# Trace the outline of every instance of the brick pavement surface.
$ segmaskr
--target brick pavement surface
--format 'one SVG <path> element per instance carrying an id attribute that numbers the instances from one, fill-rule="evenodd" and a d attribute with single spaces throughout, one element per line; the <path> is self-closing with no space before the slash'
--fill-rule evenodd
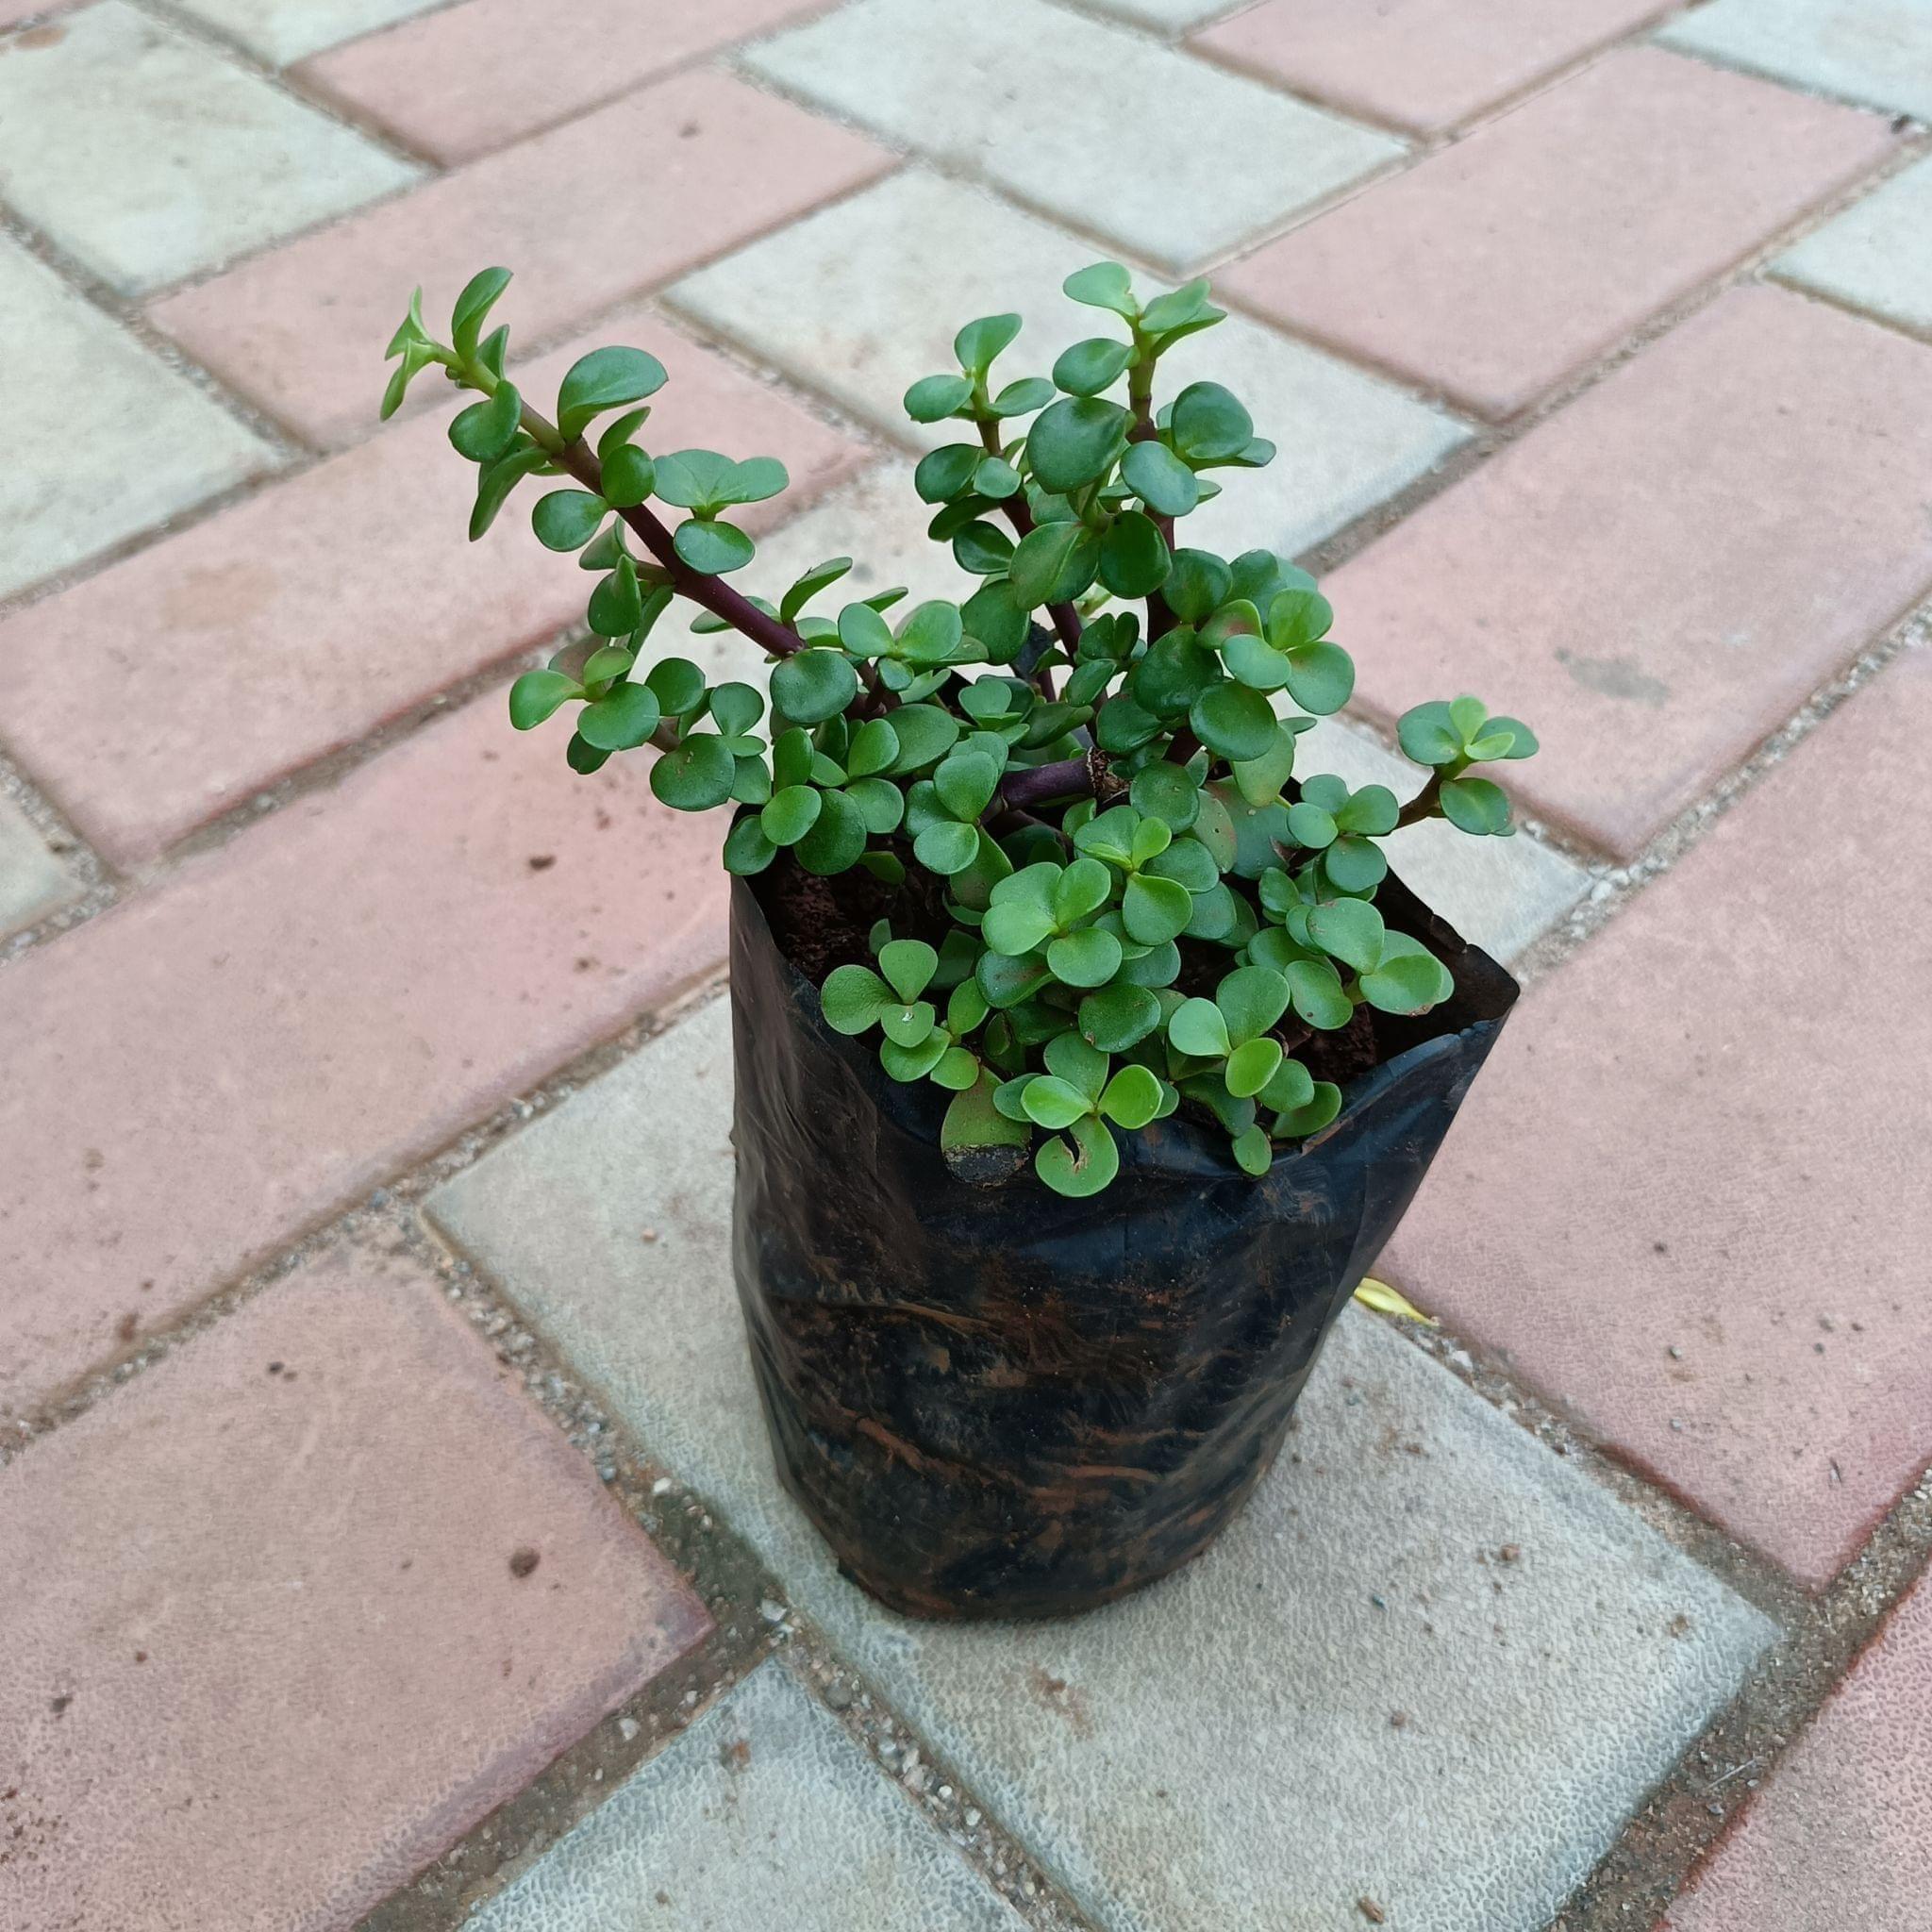
<path id="1" fill-rule="evenodd" d="M 0 1921 L 8 1932 L 287 1927 L 575 1932 L 593 1926 L 1339 1926 L 1724 1932 L 1916 1923 L 1926 1800 L 1925 1378 L 1922 846 L 1911 812 L 1932 721 L 1924 644 L 1885 640 L 1932 591 L 1932 7 L 1924 0 L 745 0 L 649 8 L 601 0 L 0 0 Z M 1545 752 L 1511 776 L 1530 825 L 1507 844 L 1407 832 L 1395 861 L 1460 926 L 1530 975 L 1528 995 L 1383 1270 L 1444 1320 L 1437 1353 L 1357 1310 L 1339 1326 L 1288 1457 L 1219 1550 L 1167 1587 L 1083 1624 L 961 1633 L 895 1624 L 846 1587 L 771 1480 L 727 1275 L 723 1006 L 677 1004 L 723 963 L 716 826 L 660 811 L 630 759 L 586 782 L 503 720 L 502 683 L 576 620 L 584 583 L 510 519 L 475 552 L 437 384 L 378 426 L 381 350 L 417 281 L 436 320 L 477 267 L 509 265 L 514 372 L 541 394 L 586 342 L 635 341 L 670 364 L 652 438 L 784 458 L 795 489 L 757 512 L 759 591 L 830 555 L 858 557 L 854 588 L 959 589 L 908 474 L 932 441 L 899 407 L 971 315 L 1018 308 L 1017 376 L 1097 325 L 1058 283 L 1105 248 L 1153 290 L 1206 268 L 1238 312 L 1166 372 L 1229 381 L 1283 452 L 1190 525 L 1216 549 L 1266 543 L 1324 567 L 1362 685 L 1302 761 L 1412 790 L 1385 743 L 1400 709 L 1467 687 L 1537 724 Z M 758 654 L 671 617 L 664 643 L 758 680 Z M 1623 1466 L 1551 1453 L 1549 1410 Z M 1864 685 L 1820 724 L 1812 695 L 1862 659 Z"/>

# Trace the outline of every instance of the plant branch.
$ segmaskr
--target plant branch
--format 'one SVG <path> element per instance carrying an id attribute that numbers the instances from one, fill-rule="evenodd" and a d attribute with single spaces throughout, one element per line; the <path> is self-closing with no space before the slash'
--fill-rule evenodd
<path id="1" fill-rule="evenodd" d="M 1129 404 L 1134 419 L 1129 431 L 1129 441 L 1151 441 L 1158 439 L 1152 403 L 1152 390 L 1156 357 L 1151 353 L 1142 353 L 1129 368 Z M 1157 591 L 1146 598 L 1148 637 L 1152 641 L 1174 627 L 1176 621 L 1164 597 Z M 1154 514 L 1153 519 L 1171 555 L 1174 538 L 1174 519 Z"/>
<path id="2" fill-rule="evenodd" d="M 1057 635 L 1070 656 L 1075 651 L 1083 629 L 1077 612 L 1071 601 L 1045 607 Z M 1023 541 L 1036 527 L 1023 490 L 1003 501 L 1001 506 L 1018 535 Z M 977 420 L 982 444 L 990 457 L 1004 460 L 1005 455 L 995 418 L 979 416 Z M 1056 697 L 1050 670 L 1041 670 L 1035 678 L 1044 697 L 1050 702 Z"/>
<path id="3" fill-rule="evenodd" d="M 995 813 L 1002 809 L 1023 809 L 1048 802 L 1090 796 L 1102 799 L 1118 788 L 1107 755 L 1096 748 L 1080 757 L 1008 773 L 988 810 Z"/>
<path id="4" fill-rule="evenodd" d="M 1440 814 L 1442 774 L 1440 769 L 1433 772 L 1422 791 L 1401 809 L 1395 826 L 1397 830 Z"/>

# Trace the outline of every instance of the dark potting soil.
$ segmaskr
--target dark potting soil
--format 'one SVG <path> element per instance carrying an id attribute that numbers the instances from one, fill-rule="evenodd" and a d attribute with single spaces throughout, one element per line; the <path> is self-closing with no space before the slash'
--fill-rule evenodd
<path id="1" fill-rule="evenodd" d="M 880 919 L 888 920 L 895 938 L 921 938 L 938 948 L 950 927 L 938 880 L 911 867 L 902 887 L 889 887 L 859 867 L 830 877 L 814 876 L 783 856 L 758 882 L 758 896 L 781 952 L 816 987 L 840 964 L 873 964 L 870 933 Z M 1376 1010 L 1362 1005 L 1343 1029 L 1316 1032 L 1289 1015 L 1277 1031 L 1288 1052 L 1301 1060 L 1314 1079 L 1345 1087 L 1409 1044 L 1385 1038 Z M 1229 969 L 1224 949 L 1183 941 L 1182 991 L 1210 997 L 1216 981 Z"/>

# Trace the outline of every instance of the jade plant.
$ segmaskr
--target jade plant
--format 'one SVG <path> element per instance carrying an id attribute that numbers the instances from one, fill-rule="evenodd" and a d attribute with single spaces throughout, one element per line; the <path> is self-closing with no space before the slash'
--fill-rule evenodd
<path id="1" fill-rule="evenodd" d="M 731 809 L 723 862 L 742 876 L 782 864 L 824 877 L 862 868 L 891 898 L 870 939 L 874 965 L 837 965 L 820 990 L 824 1022 L 843 1035 L 874 1037 L 885 1074 L 944 1091 L 942 1145 L 965 1165 L 997 1165 L 974 1150 L 1032 1150 L 1039 1178 L 1068 1196 L 1103 1190 L 1121 1165 L 1117 1139 L 1183 1109 L 1225 1133 L 1240 1167 L 1261 1176 L 1280 1149 L 1329 1125 L 1342 1096 L 1297 1056 L 1369 1009 L 1420 1016 L 1452 994 L 1447 967 L 1377 910 L 1388 834 L 1429 817 L 1484 838 L 1511 832 L 1509 801 L 1483 768 L 1536 750 L 1530 729 L 1468 695 L 1421 704 L 1399 720 L 1401 750 L 1428 774 L 1414 799 L 1297 769 L 1300 735 L 1351 699 L 1355 668 L 1313 578 L 1264 548 L 1227 558 L 1177 541 L 1180 520 L 1277 454 L 1227 388 L 1199 380 L 1158 401 L 1162 359 L 1222 318 L 1204 279 L 1141 301 L 1122 265 L 1101 261 L 1069 277 L 1065 293 L 1112 319 L 1038 375 L 993 374 L 1022 330 L 1017 314 L 969 321 L 953 343 L 958 367 L 914 382 L 906 412 L 953 437 L 919 461 L 912 484 L 933 513 L 928 532 L 978 585 L 964 598 L 904 604 L 902 589 L 838 603 L 850 558 L 827 558 L 769 598 L 738 588 L 757 548 L 731 514 L 787 487 L 782 463 L 696 449 L 652 453 L 642 436 L 666 369 L 642 349 L 603 347 L 575 361 L 546 418 L 508 376 L 506 327 L 484 331 L 509 273 L 484 270 L 458 295 L 446 341 L 430 336 L 417 294 L 392 341 L 385 416 L 432 366 L 476 397 L 449 425 L 450 442 L 480 469 L 470 537 L 481 538 L 524 478 L 561 479 L 530 506 L 536 537 L 591 574 L 587 636 L 510 686 L 510 722 L 525 730 L 569 714 L 568 763 L 588 774 L 617 754 L 650 748 L 652 792 L 678 810 Z M 692 629 L 739 631 L 769 658 L 769 694 L 649 648 L 653 631 L 679 598 L 698 608 Z"/>

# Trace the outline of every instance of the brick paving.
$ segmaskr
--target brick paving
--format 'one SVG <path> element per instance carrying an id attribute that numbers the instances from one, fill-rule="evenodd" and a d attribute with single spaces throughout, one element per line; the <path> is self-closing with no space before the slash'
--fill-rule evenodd
<path id="1" fill-rule="evenodd" d="M 1425 1927 L 1431 1932 L 1804 1932 L 1923 1917 L 1931 1449 L 1924 1268 L 1925 854 L 1911 811 L 1932 721 L 1932 10 L 1921 0 L 1385 0 L 737 1 L 674 8 L 503 0 L 0 0 L 0 1924 L 267 1928 L 570 1932 L 599 1926 Z M 1523 1009 L 1382 1269 L 1443 1321 L 1425 1337 L 1351 1312 L 1311 1388 L 1291 1456 L 1214 1554 L 1146 1597 L 1070 1625 L 956 1632 L 899 1624 L 846 1587 L 771 1478 L 728 1281 L 724 1006 L 682 1003 L 723 964 L 713 828 L 658 808 L 634 760 L 583 781 L 502 722 L 502 682 L 574 623 L 580 586 L 510 521 L 473 552 L 435 385 L 379 427 L 380 350 L 418 279 L 433 314 L 486 261 L 519 271 L 504 312 L 540 388 L 588 341 L 637 341 L 666 359 L 665 438 L 784 457 L 796 488 L 758 515 L 769 574 L 850 552 L 859 588 L 960 589 L 910 492 L 902 393 L 972 313 L 1019 308 L 1018 375 L 1092 325 L 1058 285 L 1105 242 L 1158 285 L 1207 268 L 1241 312 L 1174 362 L 1235 386 L 1285 455 L 1198 520 L 1204 542 L 1273 545 L 1327 571 L 1362 687 L 1319 747 L 1354 782 L 1396 781 L 1383 738 L 1401 708 L 1466 685 L 1536 723 L 1546 751 L 1514 781 L 1531 825 L 1507 845 L 1404 834 L 1402 871 L 1531 982 Z M 741 641 L 691 639 L 692 654 L 760 676 Z"/>

